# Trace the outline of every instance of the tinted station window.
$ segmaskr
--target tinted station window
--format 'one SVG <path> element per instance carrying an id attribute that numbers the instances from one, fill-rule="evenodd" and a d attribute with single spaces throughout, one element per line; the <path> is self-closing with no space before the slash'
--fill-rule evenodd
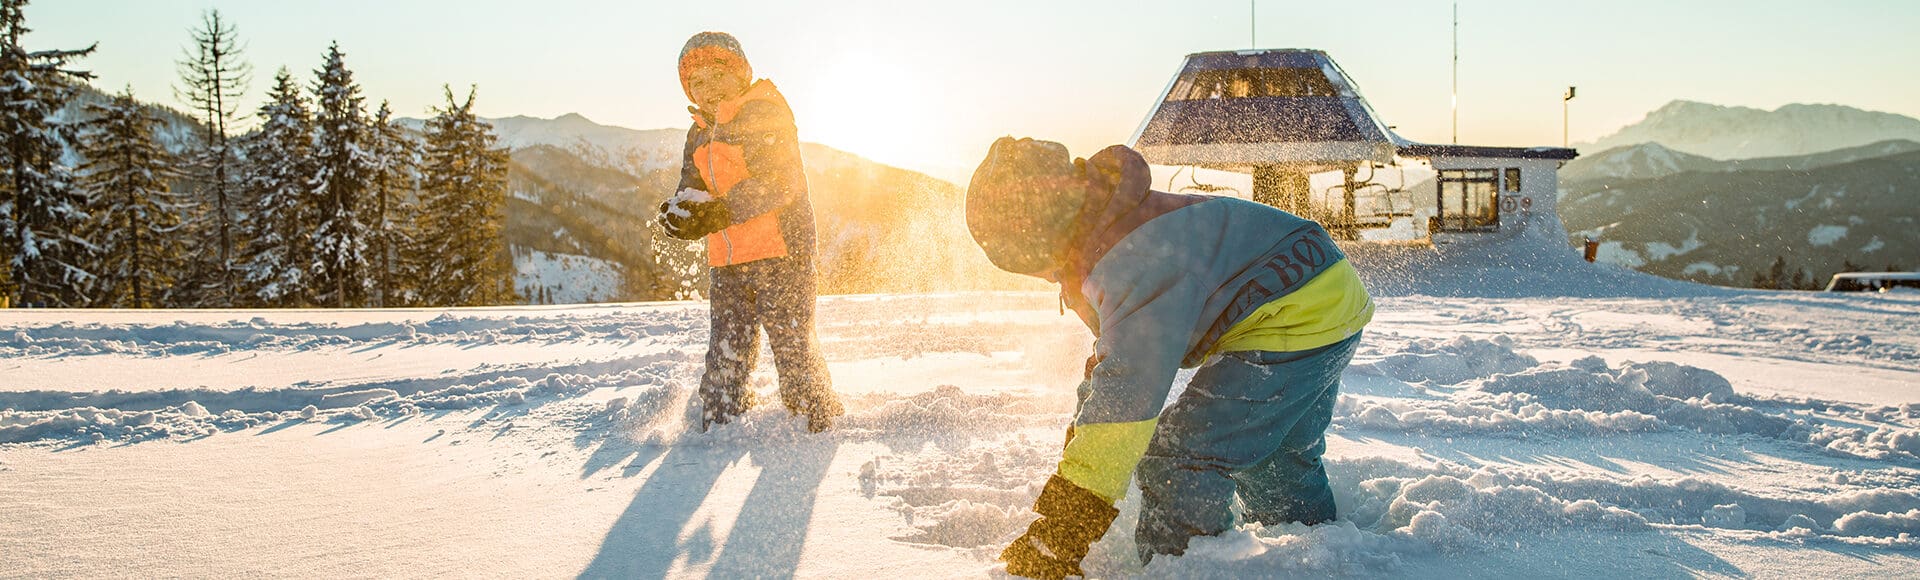
<path id="1" fill-rule="evenodd" d="M 1182 101 L 1212 99 L 1262 97 L 1299 97 L 1338 96 L 1336 89 L 1320 68 L 1253 68 L 1249 69 L 1206 70 L 1187 73 L 1177 80 L 1168 96 L 1167 101 Z"/>

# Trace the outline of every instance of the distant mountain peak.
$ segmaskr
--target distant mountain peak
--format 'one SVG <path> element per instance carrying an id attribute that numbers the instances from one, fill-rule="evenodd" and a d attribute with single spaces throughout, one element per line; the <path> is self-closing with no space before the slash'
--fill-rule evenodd
<path id="1" fill-rule="evenodd" d="M 1860 146 L 1888 140 L 1920 140 L 1920 119 L 1835 104 L 1787 104 L 1770 111 L 1749 107 L 1720 105 L 1682 99 L 1672 101 L 1648 113 L 1643 119 L 1595 142 L 1579 144 L 1582 150 L 1598 151 L 1652 142 L 1660 143 L 1672 151 L 1723 160 L 1806 155 Z"/>
<path id="2" fill-rule="evenodd" d="M 1713 111 L 1724 110 L 1736 107 L 1731 107 L 1683 99 L 1675 99 L 1651 112 L 1648 116 L 1661 115 L 1668 115 L 1700 111 Z"/>

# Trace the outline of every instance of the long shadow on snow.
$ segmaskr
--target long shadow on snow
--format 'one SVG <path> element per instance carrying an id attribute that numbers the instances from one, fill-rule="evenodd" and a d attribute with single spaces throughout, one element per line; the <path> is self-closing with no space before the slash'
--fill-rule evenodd
<path id="1" fill-rule="evenodd" d="M 710 564 L 709 577 L 792 577 L 797 569 L 820 486 L 840 443 L 829 436 L 802 436 L 796 440 L 776 442 L 752 448 L 731 442 L 714 445 L 676 445 L 657 461 L 661 463 L 637 492 L 634 501 L 610 529 L 593 561 L 579 574 L 581 578 L 664 578 L 684 556 L 686 565 Z M 716 535 L 709 520 L 689 529 L 700 506 L 706 502 L 723 473 L 745 457 L 761 470 L 751 490 L 746 494 L 730 531 L 721 539 Z M 730 505 L 720 505 L 721 512 L 734 508 Z"/>
<path id="2" fill-rule="evenodd" d="M 625 462 L 626 468 L 620 477 L 631 477 L 665 452 L 666 445 L 656 441 L 635 441 L 626 436 L 659 425 L 678 409 L 689 414 L 694 412 L 690 390 L 658 386 L 634 394 L 633 403 L 628 406 L 630 416 L 624 419 L 603 414 L 590 417 L 575 426 L 577 433 L 573 442 L 576 449 L 584 449 L 597 445 L 583 466 L 580 478 L 584 480 L 613 465 Z"/>
<path id="3" fill-rule="evenodd" d="M 671 444 L 625 442 L 609 437 L 619 429 L 644 428 L 687 406 L 688 391 L 661 391 L 657 397 L 636 398 L 632 421 L 585 424 L 575 444 L 582 447 L 604 439 L 583 468 L 582 479 L 625 461 L 624 477 L 631 477 L 658 462 L 629 507 L 612 526 L 592 563 L 579 576 L 583 578 L 655 578 L 665 576 L 684 555 L 686 565 L 710 564 L 708 577 L 794 577 L 810 526 L 818 490 L 839 448 L 846 441 L 876 442 L 894 450 L 918 450 L 930 444 L 948 450 L 964 449 L 971 440 L 994 430 L 970 420 L 932 416 L 873 416 L 857 399 L 834 431 L 816 436 L 775 430 L 772 437 L 727 441 L 684 440 Z M 744 457 L 761 470 L 722 545 L 717 545 L 711 522 L 692 522 L 694 516 L 724 472 Z M 1010 410 L 1033 404 L 1029 398 L 1004 395 L 970 395 L 953 388 L 942 388 L 905 399 L 929 407 L 943 399 L 965 399 L 968 407 Z M 717 507 L 723 512 L 734 508 L 730 501 Z M 914 424 L 922 429 L 900 430 L 902 424 Z"/>

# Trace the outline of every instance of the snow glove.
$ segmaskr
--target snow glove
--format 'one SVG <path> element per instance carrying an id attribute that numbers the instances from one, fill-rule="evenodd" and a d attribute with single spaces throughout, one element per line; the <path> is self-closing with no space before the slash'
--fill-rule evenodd
<path id="1" fill-rule="evenodd" d="M 669 235 L 678 239 L 690 241 L 698 240 L 732 225 L 732 217 L 728 206 L 722 201 L 713 199 L 707 192 L 685 188 L 659 206 L 660 214 L 658 220 Z"/>
<path id="2" fill-rule="evenodd" d="M 1093 543 L 1098 540 L 1120 513 L 1110 502 L 1056 474 L 1050 478 L 1036 502 L 1034 510 L 1043 517 L 1031 524 L 1025 533 L 1001 553 L 1000 559 L 1007 563 L 1007 571 L 1011 574 L 1030 578 L 1052 580 L 1084 575 L 1080 565 Z"/>

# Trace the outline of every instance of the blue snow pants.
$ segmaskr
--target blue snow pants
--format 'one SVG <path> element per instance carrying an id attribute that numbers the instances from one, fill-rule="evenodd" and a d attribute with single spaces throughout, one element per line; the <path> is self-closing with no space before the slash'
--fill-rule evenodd
<path id="1" fill-rule="evenodd" d="M 1288 522 L 1313 524 L 1331 520 L 1336 516 L 1335 501 L 1321 460 L 1342 371 L 1347 367 L 1361 338 L 1358 334 L 1341 342 L 1302 352 L 1230 352 L 1218 357 L 1196 371 L 1185 391 L 1161 414 L 1146 453 L 1134 474 L 1144 496 L 1135 537 L 1142 562 L 1157 554 L 1183 554 L 1191 537 L 1220 534 L 1233 524 L 1232 500 L 1237 494 L 1244 506 L 1244 521 L 1273 525 Z"/>

